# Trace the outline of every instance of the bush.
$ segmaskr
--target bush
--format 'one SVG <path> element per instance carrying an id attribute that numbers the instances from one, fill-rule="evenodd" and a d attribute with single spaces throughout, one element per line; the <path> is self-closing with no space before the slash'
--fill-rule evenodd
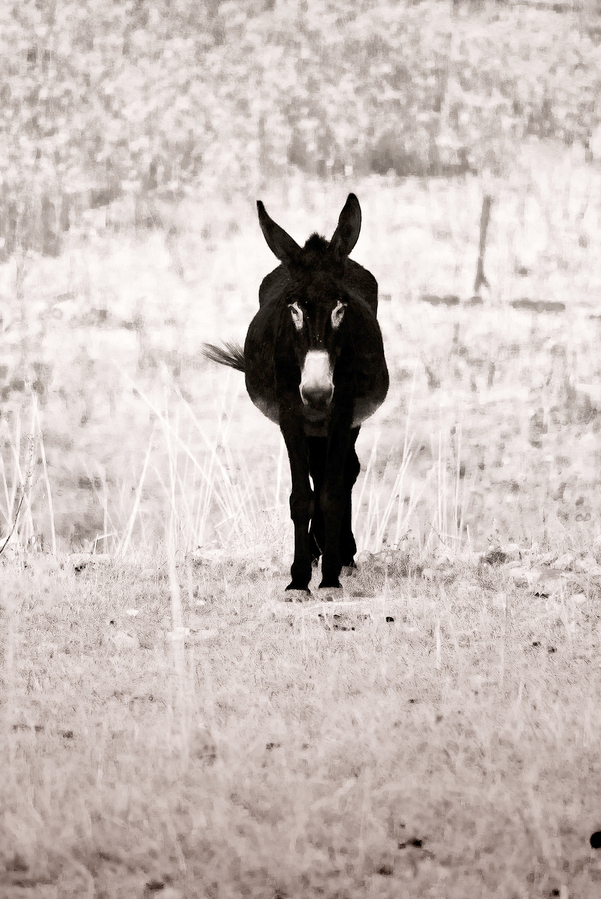
<path id="1" fill-rule="evenodd" d="M 6 259 L 18 245 L 52 255 L 60 251 L 60 236 L 83 208 L 108 203 L 122 192 L 158 191 L 170 197 L 192 192 L 249 190 L 263 179 L 283 176 L 291 165 L 323 176 L 345 172 L 438 175 L 487 168 L 504 171 L 524 136 L 586 141 L 599 120 L 595 99 L 601 92 L 599 17 L 504 5 L 482 8 L 437 2 L 380 4 L 367 0 L 232 0 L 198 3 L 194 0 L 112 0 L 98 5 L 89 0 L 63 0 L 62 4 L 6 3 L 0 13 L 0 252 Z"/>

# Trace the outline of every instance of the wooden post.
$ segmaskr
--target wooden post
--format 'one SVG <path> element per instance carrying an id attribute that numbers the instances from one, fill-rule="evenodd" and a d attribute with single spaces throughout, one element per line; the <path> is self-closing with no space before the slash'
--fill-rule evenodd
<path id="1" fill-rule="evenodd" d="M 480 223 L 479 250 L 476 275 L 474 285 L 474 294 L 479 295 L 481 287 L 485 286 L 490 290 L 490 285 L 484 273 L 484 259 L 486 244 L 486 239 L 492 201 L 492 197 L 488 194 L 484 194 L 483 198 Z"/>

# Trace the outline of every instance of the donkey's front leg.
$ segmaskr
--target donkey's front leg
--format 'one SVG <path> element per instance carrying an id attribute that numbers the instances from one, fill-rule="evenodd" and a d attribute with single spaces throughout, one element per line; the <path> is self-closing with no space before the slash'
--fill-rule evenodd
<path id="1" fill-rule="evenodd" d="M 291 581 L 285 590 L 301 590 L 309 593 L 309 585 L 312 573 L 309 528 L 314 506 L 314 499 L 309 477 L 308 449 L 302 423 L 294 420 L 282 420 L 281 429 L 286 445 L 289 457 L 291 471 L 292 489 L 290 496 L 290 507 L 291 517 L 294 525 L 295 539 L 294 559 L 291 568 Z"/>
<path id="2" fill-rule="evenodd" d="M 331 588 L 340 587 L 339 577 L 342 565 L 341 552 L 341 529 L 350 530 L 350 494 L 353 487 L 349 477 L 345 477 L 348 456 L 354 449 L 354 444 L 358 430 L 352 429 L 352 404 L 349 414 L 338 417 L 331 427 L 328 442 L 325 476 L 320 496 L 320 506 L 324 517 L 325 533 L 325 542 L 322 559 L 322 580 L 319 588 Z M 349 535 L 345 533 L 346 543 Z"/>

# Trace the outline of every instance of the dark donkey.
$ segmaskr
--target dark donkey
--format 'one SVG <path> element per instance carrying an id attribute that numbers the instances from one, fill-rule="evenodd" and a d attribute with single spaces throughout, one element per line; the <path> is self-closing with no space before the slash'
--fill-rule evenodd
<path id="1" fill-rule="evenodd" d="M 261 412 L 280 426 L 289 456 L 292 481 L 290 508 L 295 531 L 295 550 L 288 589 L 308 591 L 312 564 L 323 554 L 321 587 L 337 588 L 342 565 L 353 566 L 356 549 L 351 520 L 351 493 L 360 469 L 355 446 L 361 423 L 384 402 L 389 383 L 381 333 L 377 320 L 377 282 L 373 275 L 348 257 L 360 235 L 361 211 L 357 196 L 349 194 L 330 243 L 314 233 L 302 248 L 269 217 L 261 201 L 257 203 L 259 222 L 268 246 L 282 264 L 264 278 L 259 290 L 260 308 L 250 325 L 243 350 L 231 344 L 226 347 L 205 346 L 205 357 L 245 372 L 248 395 Z"/>

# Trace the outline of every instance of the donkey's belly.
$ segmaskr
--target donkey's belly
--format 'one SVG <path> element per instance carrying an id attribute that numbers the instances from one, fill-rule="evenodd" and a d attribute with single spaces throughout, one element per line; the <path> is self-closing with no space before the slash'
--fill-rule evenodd
<path id="1" fill-rule="evenodd" d="M 279 424 L 279 407 L 278 403 L 260 396 L 253 396 L 249 394 L 253 403 L 266 417 L 276 424 Z"/>
<path id="2" fill-rule="evenodd" d="M 372 398 L 360 398 L 355 401 L 352 427 L 358 427 L 376 411 L 383 402 L 383 398 Z M 326 437 L 328 432 L 329 416 L 316 418 L 303 416 L 303 430 L 307 436 L 317 436 Z M 260 396 L 251 396 L 252 403 L 271 421 L 278 425 L 280 420 L 278 403 Z"/>
<path id="3" fill-rule="evenodd" d="M 253 384 L 247 375 L 247 390 L 250 398 L 255 406 L 271 421 L 279 426 L 280 420 L 279 402 L 265 390 L 263 384 L 257 385 Z M 358 427 L 376 411 L 383 402 L 386 396 L 387 382 L 368 397 L 355 397 L 354 402 L 352 427 Z M 303 419 L 303 430 L 307 436 L 327 436 L 330 417 L 329 410 L 325 412 L 314 410 L 305 405 L 302 409 Z"/>
<path id="4" fill-rule="evenodd" d="M 385 393 L 384 396 L 377 395 L 365 398 L 360 397 L 355 399 L 354 403 L 353 418 L 353 427 L 358 427 L 378 409 L 385 399 Z"/>

